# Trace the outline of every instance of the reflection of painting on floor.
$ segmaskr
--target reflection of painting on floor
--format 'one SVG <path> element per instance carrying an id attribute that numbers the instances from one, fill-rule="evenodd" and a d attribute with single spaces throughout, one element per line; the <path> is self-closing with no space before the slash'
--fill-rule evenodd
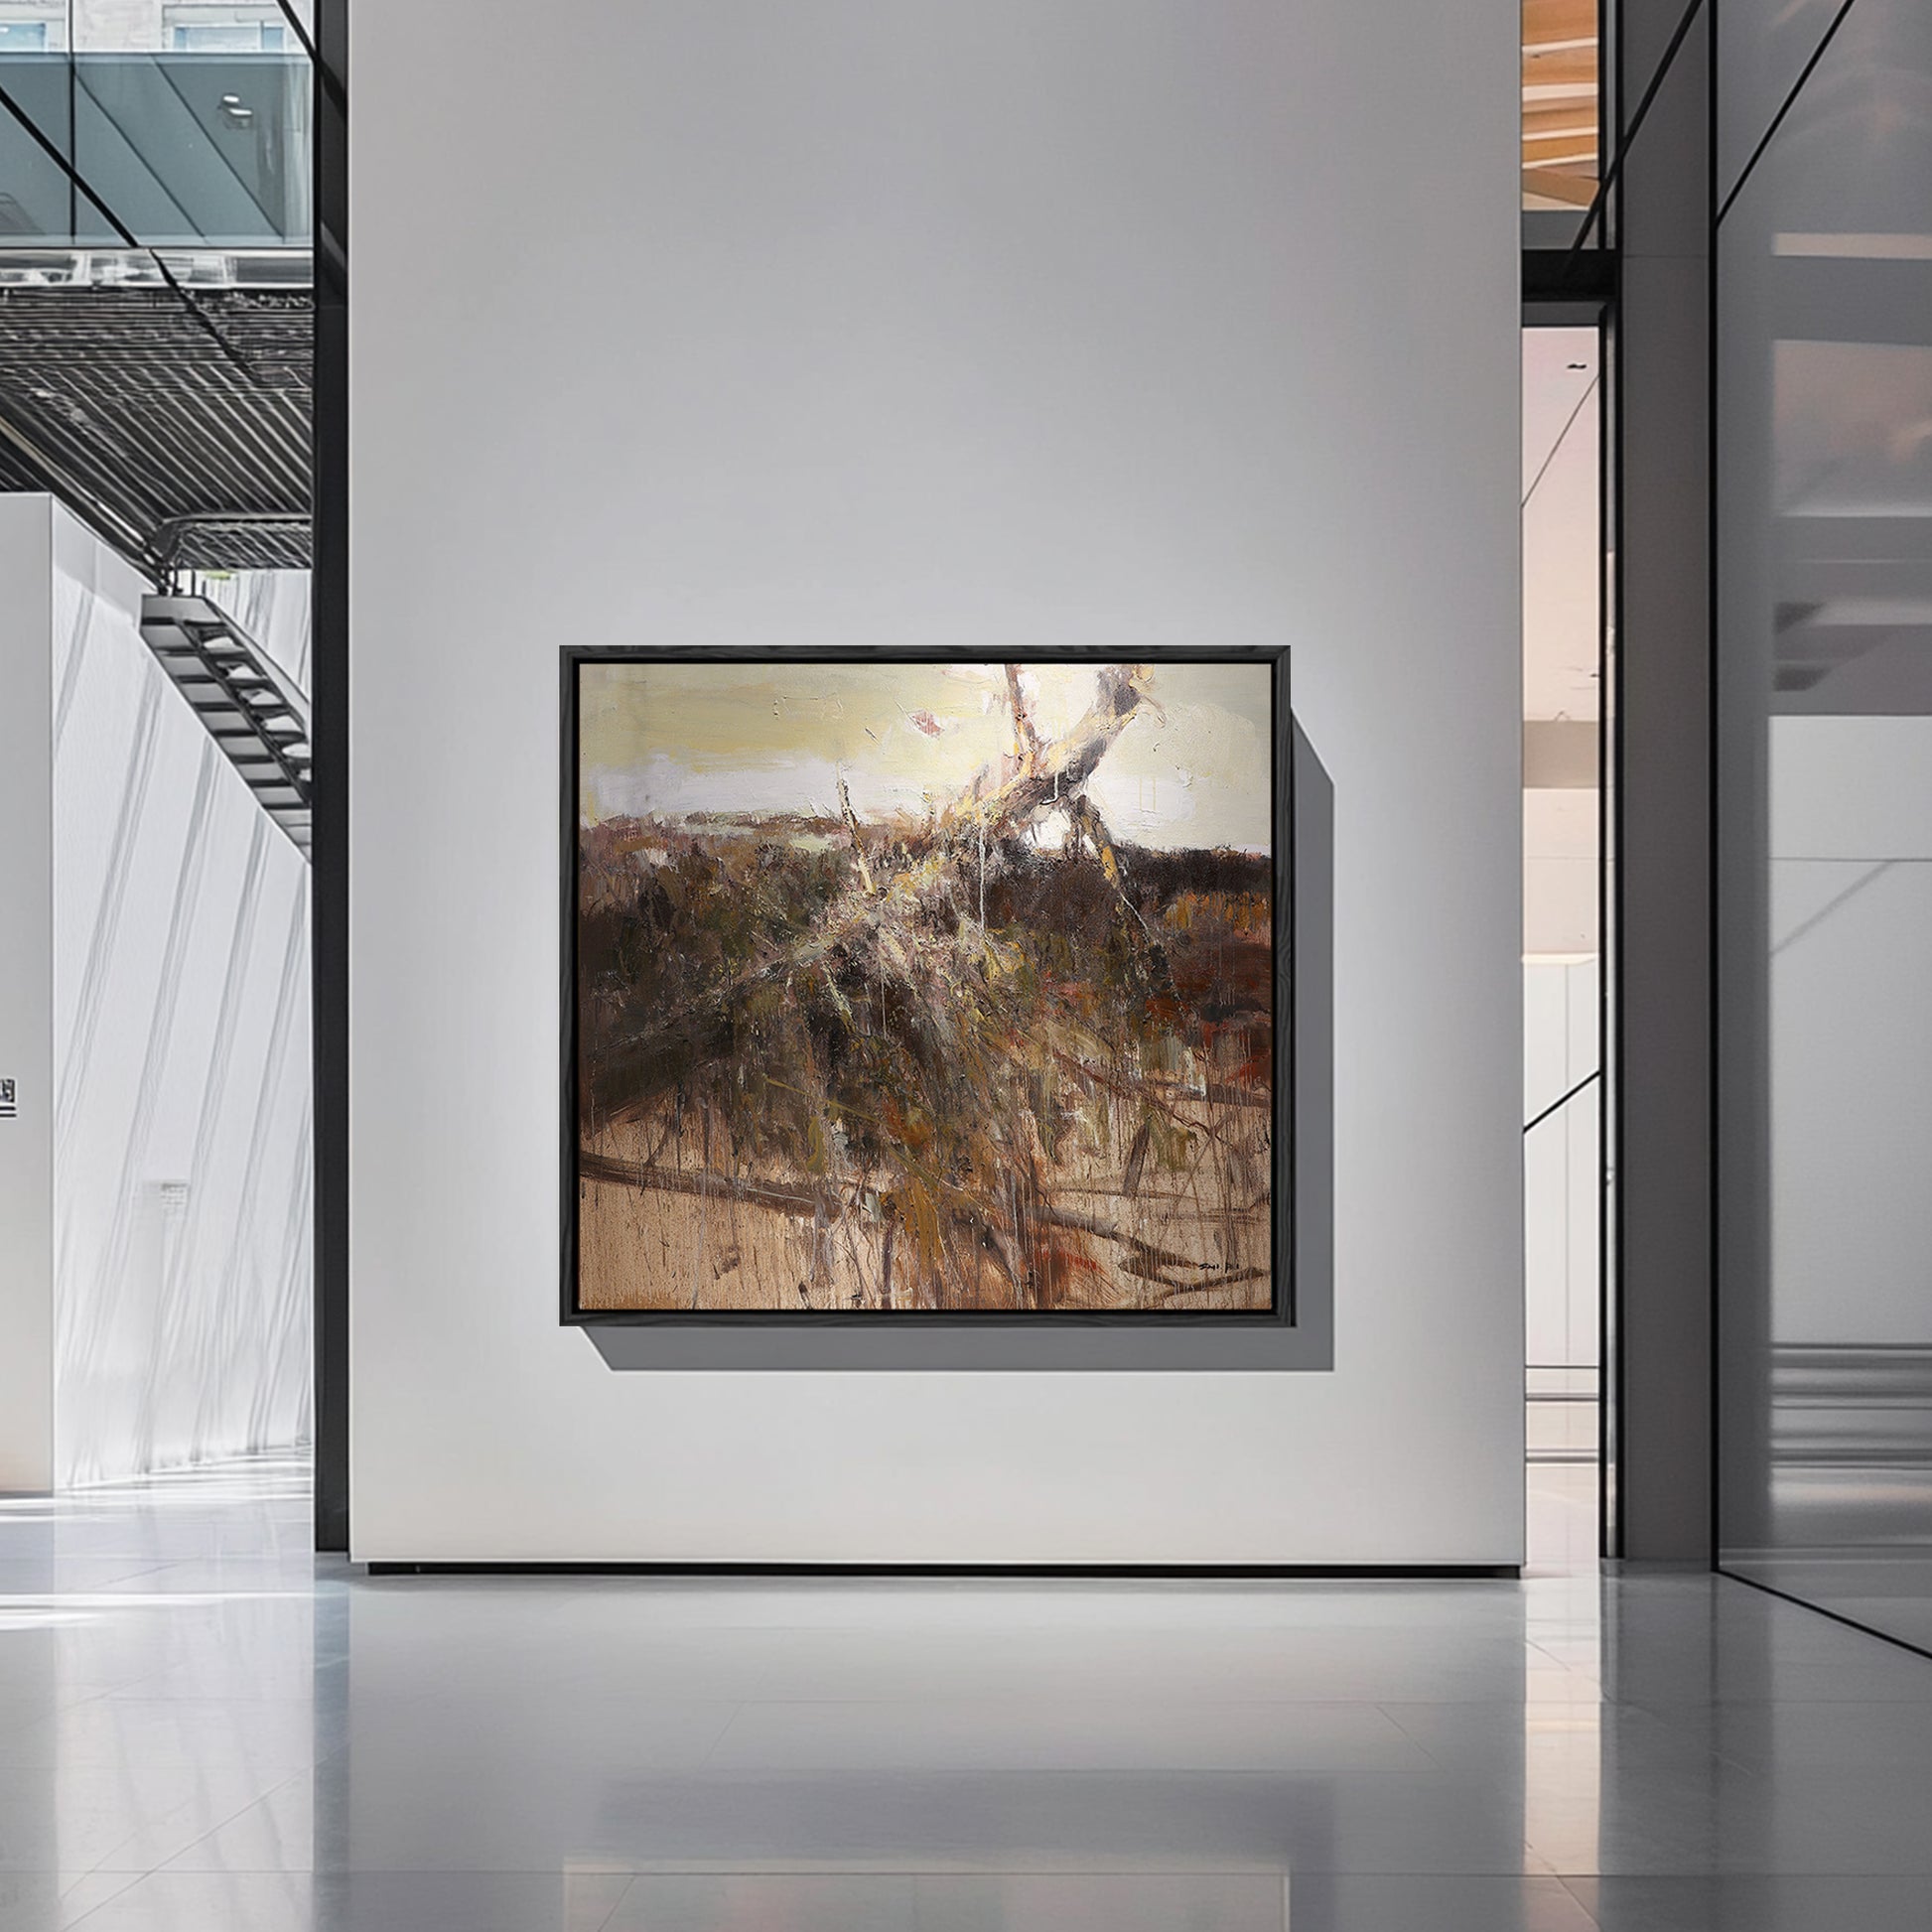
<path id="1" fill-rule="evenodd" d="M 1178 658 L 1152 664 L 592 660 L 578 666 L 580 819 L 576 948 L 578 1306 L 595 1310 L 844 1311 L 1266 1311 L 1272 1308 L 1275 1039 L 1273 666 Z"/>

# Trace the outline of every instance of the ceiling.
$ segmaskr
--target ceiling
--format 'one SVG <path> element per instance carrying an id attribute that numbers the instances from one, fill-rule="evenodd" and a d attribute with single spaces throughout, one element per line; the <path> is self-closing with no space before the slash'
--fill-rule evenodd
<path id="1" fill-rule="evenodd" d="M 1523 191 L 1525 207 L 1550 208 L 1587 207 L 1596 191 L 1598 163 L 1598 0 L 1522 0 L 1523 104 Z"/>
<path id="2" fill-rule="evenodd" d="M 0 486 L 53 491 L 118 549 L 158 579 L 172 569 L 294 568 L 309 562 L 313 376 L 313 298 L 308 290 L 206 289 L 197 293 L 193 310 L 178 295 L 160 289 L 0 287 Z"/>

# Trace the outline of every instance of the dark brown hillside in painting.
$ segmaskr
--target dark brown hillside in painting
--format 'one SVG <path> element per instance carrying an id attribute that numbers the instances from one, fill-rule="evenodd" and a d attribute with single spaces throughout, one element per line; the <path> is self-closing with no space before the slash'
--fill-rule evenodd
<path id="1" fill-rule="evenodd" d="M 833 809 L 610 817 L 581 831 L 577 948 L 579 1062 L 579 1302 L 584 1309 L 876 1312 L 1267 1311 L 1272 1305 L 1273 1026 L 1272 864 L 1264 854 L 1117 844 L 1084 787 L 1158 679 L 1159 666 L 1098 666 L 1091 707 L 1052 742 L 1035 727 L 1015 668 L 1008 676 L 1013 750 L 922 813 L 861 817 L 840 779 Z"/>

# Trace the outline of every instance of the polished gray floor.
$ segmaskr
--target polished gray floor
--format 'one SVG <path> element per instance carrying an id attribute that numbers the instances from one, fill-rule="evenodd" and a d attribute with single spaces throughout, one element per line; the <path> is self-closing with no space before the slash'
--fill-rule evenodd
<path id="1" fill-rule="evenodd" d="M 1738 1585 L 1688 1575 L 1606 1580 L 1565 1561 L 1587 1553 L 1587 1515 L 1577 1493 L 1541 1487 L 1536 1524 L 1546 1570 L 1523 1583 L 1161 1585 L 363 1578 L 308 1555 L 306 1471 L 271 1461 L 49 1502 L 0 1502 L 0 1932 L 1902 1932 L 1932 1924 L 1932 1663 Z"/>

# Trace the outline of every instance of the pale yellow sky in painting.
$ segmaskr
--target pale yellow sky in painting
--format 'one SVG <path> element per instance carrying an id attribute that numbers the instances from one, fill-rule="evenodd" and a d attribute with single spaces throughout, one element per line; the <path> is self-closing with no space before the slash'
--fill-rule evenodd
<path id="1" fill-rule="evenodd" d="M 587 819 L 654 815 L 672 822 L 692 812 L 835 814 L 842 776 L 862 817 L 942 805 L 982 766 L 1015 747 L 1003 664 L 862 662 L 692 662 L 589 663 L 581 669 L 580 796 Z M 1271 848 L 1270 668 L 1264 664 L 1167 661 L 1153 665 L 1144 702 L 1103 759 L 1087 789 L 1117 838 L 1164 849 L 1221 847 L 1264 853 Z M 1068 730 L 1094 697 L 1095 664 L 1045 663 L 1023 669 L 1037 729 L 1049 740 Z"/>

